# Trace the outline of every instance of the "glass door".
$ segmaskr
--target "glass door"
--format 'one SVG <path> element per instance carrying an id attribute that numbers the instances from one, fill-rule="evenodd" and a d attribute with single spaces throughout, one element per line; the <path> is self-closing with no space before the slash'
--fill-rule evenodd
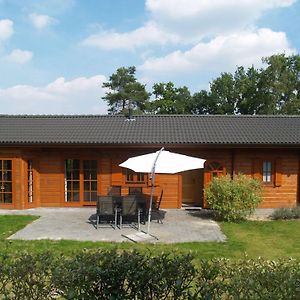
<path id="1" fill-rule="evenodd" d="M 74 159 L 67 159 L 65 162 L 65 201 L 68 202 L 79 202 L 80 200 L 80 160 Z"/>
<path id="2" fill-rule="evenodd" d="M 83 160 L 83 169 L 84 191 L 83 196 L 84 194 L 84 202 L 86 203 L 94 201 L 97 201 L 97 161 L 95 160 Z"/>
<path id="3" fill-rule="evenodd" d="M 86 204 L 97 201 L 97 160 L 88 160 L 70 159 L 66 159 L 65 162 L 65 179 L 64 183 L 65 187 L 65 202 L 69 203 L 78 204 Z"/>
<path id="4" fill-rule="evenodd" d="M 0 160 L 0 204 L 12 204 L 12 160 Z"/>

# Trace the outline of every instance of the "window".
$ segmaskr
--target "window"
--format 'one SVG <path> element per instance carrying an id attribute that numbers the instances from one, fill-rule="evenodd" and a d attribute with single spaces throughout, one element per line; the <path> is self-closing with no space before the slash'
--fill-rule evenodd
<path id="1" fill-rule="evenodd" d="M 33 169 L 32 160 L 28 160 L 27 163 L 27 175 L 28 185 L 27 183 L 28 189 L 28 202 L 31 203 L 33 202 Z"/>
<path id="2" fill-rule="evenodd" d="M 147 175 L 143 173 L 137 173 L 133 171 L 127 169 L 126 171 L 125 178 L 126 176 L 125 180 L 126 184 L 145 184 L 147 180 Z"/>
<path id="3" fill-rule="evenodd" d="M 11 204 L 12 202 L 12 161 L 10 160 L 0 160 L 0 203 L 6 203 Z"/>
<path id="4" fill-rule="evenodd" d="M 80 198 L 80 160 L 74 159 L 67 159 L 65 162 L 65 201 L 68 202 L 79 202 Z"/>
<path id="5" fill-rule="evenodd" d="M 97 201 L 97 161 L 95 160 L 84 160 L 83 162 L 84 184 L 84 201 L 87 202 L 93 201 Z"/>
<path id="6" fill-rule="evenodd" d="M 272 162 L 270 161 L 263 161 L 263 163 L 262 168 L 263 168 L 262 172 L 263 182 L 267 183 L 271 183 L 272 181 Z"/>
<path id="7" fill-rule="evenodd" d="M 70 159 L 66 159 L 65 162 L 65 202 L 84 202 L 86 203 L 97 200 L 97 160 L 88 160 Z"/>
<path id="8" fill-rule="evenodd" d="M 214 177 L 218 177 L 224 175 L 225 175 L 225 171 L 224 167 L 221 163 L 216 161 L 212 161 L 212 162 L 207 163 L 205 167 L 206 171 L 210 173 L 211 179 Z"/>

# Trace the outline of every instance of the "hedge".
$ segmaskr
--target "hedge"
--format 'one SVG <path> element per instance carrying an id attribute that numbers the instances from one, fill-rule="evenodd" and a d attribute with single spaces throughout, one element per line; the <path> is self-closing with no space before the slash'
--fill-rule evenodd
<path id="1" fill-rule="evenodd" d="M 16 256 L 0 255 L 0 299 L 133 299 L 245 299 L 299 299 L 300 291 L 300 262 L 292 259 L 283 259 L 272 261 L 260 259 L 250 260 L 246 258 L 239 261 L 232 261 L 227 259 L 197 260 L 192 255 L 180 255 L 173 253 L 162 253 L 158 256 L 132 251 L 102 250 L 104 251 L 84 251 L 71 257 L 54 257 L 52 253 L 35 254 L 21 253 Z"/>

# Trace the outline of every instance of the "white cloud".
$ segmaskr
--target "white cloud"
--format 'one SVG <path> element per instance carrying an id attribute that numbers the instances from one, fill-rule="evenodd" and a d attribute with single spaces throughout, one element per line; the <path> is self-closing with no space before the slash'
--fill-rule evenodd
<path id="1" fill-rule="evenodd" d="M 30 51 L 18 49 L 14 49 L 7 57 L 7 61 L 8 60 L 15 63 L 24 64 L 28 62 L 32 59 L 33 55 L 34 54 Z"/>
<path id="2" fill-rule="evenodd" d="M 8 39 L 9 38 L 10 38 L 14 31 L 13 26 L 13 22 L 11 20 L 7 19 L 4 19 L 0 20 L 0 41 L 3 41 Z"/>
<path id="3" fill-rule="evenodd" d="M 82 77 L 67 81 L 63 77 L 59 78 L 45 86 L 40 87 L 36 87 L 28 85 L 19 85 L 4 89 L 0 89 L 0 103 L 2 108 L 1 113 L 10 114 L 93 114 L 105 114 L 107 111 L 107 107 L 105 102 L 100 98 L 104 95 L 105 91 L 101 86 L 106 79 L 104 75 L 97 75 L 90 78 Z"/>
<path id="4" fill-rule="evenodd" d="M 171 19 L 183 18 L 187 17 L 202 16 L 208 13 L 211 15 L 218 10 L 227 11 L 237 11 L 246 10 L 250 14 L 255 12 L 255 14 L 263 11 L 267 9 L 271 9 L 277 7 L 286 7 L 291 5 L 297 1 L 295 0 L 263 0 L 265 1 L 257 0 L 162 0 L 146 0 L 146 7 L 153 15 Z"/>
<path id="5" fill-rule="evenodd" d="M 231 34 L 243 30 L 249 30 L 255 28 L 255 22 L 267 11 L 272 9 L 290 6 L 298 0 L 196 0 L 146 0 L 145 5 L 150 14 L 148 22 L 144 25 L 134 30 L 126 32 L 117 32 L 113 30 L 103 31 L 98 34 L 91 35 L 83 41 L 84 45 L 92 46 L 107 50 L 114 49 L 132 49 L 144 46 L 159 45 L 190 44 L 194 45 L 205 38 L 213 39 L 217 36 Z"/>
<path id="6" fill-rule="evenodd" d="M 164 74 L 170 76 L 174 74 L 185 73 L 191 74 L 195 72 L 199 74 L 202 72 L 216 72 L 232 71 L 238 65 L 249 66 L 253 64 L 260 64 L 262 57 L 270 56 L 275 53 L 280 53 L 284 52 L 289 54 L 295 51 L 291 48 L 289 44 L 285 33 L 281 32 L 274 32 L 269 29 L 259 29 L 257 30 L 237 33 L 225 36 L 219 36 L 206 43 L 201 42 L 188 51 L 175 51 L 163 57 L 153 58 L 148 59 L 138 68 L 143 74 L 145 78 L 158 77 Z"/>
<path id="7" fill-rule="evenodd" d="M 164 28 L 172 32 L 176 32 L 181 36 L 182 42 L 197 42 L 204 37 L 213 37 L 251 28 L 255 22 L 265 11 L 280 7 L 286 7 L 292 5 L 296 0 L 208 0 L 146 0 L 146 7 L 150 13 L 152 20 L 158 23 L 160 27 Z"/>
<path id="8" fill-rule="evenodd" d="M 51 24 L 55 23 L 56 21 L 55 19 L 47 15 L 37 14 L 33 13 L 29 15 L 29 17 L 34 27 L 40 30 L 43 29 Z"/>
<path id="9" fill-rule="evenodd" d="M 160 45 L 164 45 L 168 43 L 175 43 L 179 41 L 179 39 L 177 35 L 173 33 L 169 33 L 161 29 L 153 22 L 148 22 L 143 26 L 135 30 L 128 32 L 123 33 L 119 33 L 114 31 L 103 31 L 97 34 L 92 35 L 85 39 L 83 42 L 84 45 L 97 47 L 97 48 L 109 50 L 110 49 L 132 49 L 138 47 L 156 44 Z"/>

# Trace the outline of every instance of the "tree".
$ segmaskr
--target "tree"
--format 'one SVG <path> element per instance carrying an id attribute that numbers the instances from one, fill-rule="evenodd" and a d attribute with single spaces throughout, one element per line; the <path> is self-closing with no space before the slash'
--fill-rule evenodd
<path id="1" fill-rule="evenodd" d="M 155 100 L 151 102 L 148 109 L 151 113 L 160 114 L 183 114 L 191 112 L 192 98 L 190 92 L 186 86 L 176 88 L 172 82 L 166 83 L 160 83 L 154 84 L 153 89 L 153 95 L 155 96 Z"/>
<path id="2" fill-rule="evenodd" d="M 241 66 L 236 69 L 234 76 L 235 84 L 235 93 L 237 96 L 236 113 L 250 115 L 257 114 L 261 108 L 266 106 L 260 92 L 261 88 L 260 87 L 260 72 L 252 66 L 246 70 Z"/>
<path id="3" fill-rule="evenodd" d="M 138 82 L 135 76 L 136 68 L 133 66 L 126 68 L 124 67 L 117 69 L 116 73 L 112 74 L 109 78 L 109 81 L 103 83 L 102 87 L 109 89 L 105 95 L 102 99 L 106 100 L 108 104 L 109 108 L 108 110 L 110 114 L 119 114 L 121 113 L 126 114 L 130 111 L 137 113 L 141 113 L 144 112 L 150 95 L 146 90 L 144 85 Z"/>
<path id="4" fill-rule="evenodd" d="M 201 91 L 193 95 L 193 108 L 196 113 L 217 114 L 300 114 L 300 55 L 287 56 L 284 54 L 280 54 L 261 59 L 266 66 L 257 70 L 253 66 L 247 69 L 241 66 L 237 68 L 233 74 L 229 73 L 223 73 L 217 78 L 211 82 L 209 91 Z"/>
<path id="5" fill-rule="evenodd" d="M 285 56 L 285 54 L 278 55 L 274 55 L 263 59 L 263 62 L 269 66 L 261 71 L 261 84 L 263 96 L 271 107 L 272 111 L 269 113 L 276 114 L 300 114 L 300 56 L 298 55 Z"/>

